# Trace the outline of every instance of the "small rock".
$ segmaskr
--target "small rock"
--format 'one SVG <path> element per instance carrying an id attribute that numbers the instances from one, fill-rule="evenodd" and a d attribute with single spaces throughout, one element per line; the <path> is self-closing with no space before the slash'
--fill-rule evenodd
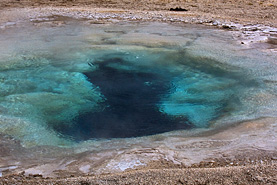
<path id="1" fill-rule="evenodd" d="M 189 10 L 179 7 L 175 7 L 177 8 L 170 8 L 170 11 L 187 11 Z"/>
<path id="2" fill-rule="evenodd" d="M 231 29 L 231 27 L 227 25 L 222 25 L 222 28 L 225 29 Z"/>
<path id="3" fill-rule="evenodd" d="M 247 31 L 257 31 L 259 29 L 256 27 L 251 27 L 250 29 L 249 27 Z"/>
<path id="4" fill-rule="evenodd" d="M 179 183 L 183 184 L 187 184 L 187 181 L 185 179 L 181 178 L 179 179 Z"/>
<path id="5" fill-rule="evenodd" d="M 31 174 L 33 175 L 29 175 L 29 177 L 42 177 L 42 175 L 40 174 Z"/>
<path id="6" fill-rule="evenodd" d="M 277 37 L 268 37 L 267 41 L 268 40 L 267 42 L 270 44 L 277 45 Z"/>
<path id="7" fill-rule="evenodd" d="M 219 22 L 217 21 L 215 21 L 211 24 L 214 26 L 220 25 L 219 24 Z"/>
<path id="8" fill-rule="evenodd" d="M 89 185 L 90 183 L 86 181 L 80 181 L 79 183 L 82 185 Z"/>

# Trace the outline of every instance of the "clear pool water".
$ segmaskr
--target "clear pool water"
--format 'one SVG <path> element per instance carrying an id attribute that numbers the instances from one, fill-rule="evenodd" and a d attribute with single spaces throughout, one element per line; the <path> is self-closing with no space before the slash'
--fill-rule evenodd
<path id="1" fill-rule="evenodd" d="M 243 66 L 235 65 L 237 60 L 244 64 L 249 60 L 242 56 L 235 56 L 236 51 L 229 48 L 218 50 L 231 39 L 210 30 L 203 30 L 196 27 L 186 28 L 159 23 L 132 24 L 128 23 L 111 25 L 87 25 L 74 22 L 60 27 L 38 26 L 25 27 L 20 33 L 16 27 L 1 34 L 0 93 L 0 132 L 11 136 L 21 141 L 25 146 L 44 145 L 66 146 L 83 141 L 97 139 L 128 138 L 159 134 L 179 130 L 193 130 L 199 128 L 211 129 L 218 120 L 230 117 L 236 120 L 253 117 L 254 108 L 245 101 L 246 97 L 252 97 L 264 87 L 259 78 L 249 75 L 251 71 Z M 218 43 L 212 43 L 213 38 L 218 38 Z M 208 42 L 215 45 L 210 48 Z"/>
<path id="2" fill-rule="evenodd" d="M 91 83 L 96 89 L 102 99 L 97 105 L 96 109 L 80 111 L 77 116 L 71 119 L 72 125 L 66 122 L 55 124 L 54 130 L 78 140 L 84 140 L 94 138 L 110 138 L 133 137 L 151 135 L 181 129 L 191 129 L 197 127 L 209 127 L 213 120 L 236 109 L 240 104 L 238 96 L 246 89 L 258 85 L 254 81 L 245 79 L 242 74 L 231 73 L 215 67 L 201 66 L 201 62 L 176 51 L 168 53 L 159 52 L 155 53 L 150 53 L 146 51 L 139 52 L 142 57 L 136 58 L 137 53 L 136 51 L 125 53 L 113 53 L 95 58 L 95 62 L 91 62 L 86 64 L 92 68 L 83 73 L 87 81 Z"/>

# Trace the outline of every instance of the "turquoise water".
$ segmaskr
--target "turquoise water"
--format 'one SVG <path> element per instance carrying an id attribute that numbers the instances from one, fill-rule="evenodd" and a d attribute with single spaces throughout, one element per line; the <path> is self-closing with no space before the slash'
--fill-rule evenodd
<path id="1" fill-rule="evenodd" d="M 121 137 L 132 137 L 150 135 L 175 130 L 202 127 L 207 128 L 215 119 L 236 109 L 240 104 L 238 96 L 243 93 L 245 89 L 258 85 L 257 83 L 244 77 L 242 73 L 233 73 L 214 67 L 205 65 L 201 65 L 201 60 L 209 60 L 204 58 L 200 60 L 185 55 L 184 53 L 176 51 L 174 54 L 161 53 L 151 54 L 144 50 L 144 57 L 134 60 L 136 53 L 130 53 L 126 54 L 118 53 L 114 53 L 107 56 L 103 56 L 94 63 L 89 63 L 95 70 L 84 73 L 90 82 L 99 88 L 105 99 L 100 111 L 88 112 L 74 120 L 74 126 L 70 128 L 61 127 L 59 130 L 64 133 L 69 132 L 74 137 L 85 138 L 102 137 L 106 138 Z M 152 55 L 159 55 L 152 60 Z"/>
<path id="2" fill-rule="evenodd" d="M 249 76 L 244 68 L 235 67 L 210 57 L 192 55 L 189 49 L 202 32 L 194 34 L 195 29 L 182 31 L 174 27 L 170 31 L 171 35 L 163 35 L 155 33 L 161 31 L 166 33 L 162 24 L 161 29 L 152 34 L 147 25 L 141 26 L 127 24 L 124 26 L 110 27 L 106 25 L 87 27 L 83 25 L 78 29 L 75 25 L 61 28 L 40 28 L 31 32 L 26 31 L 2 41 L 8 43 L 5 48 L 7 52 L 2 52 L 0 70 L 0 109 L 1 117 L 0 132 L 11 136 L 22 141 L 26 146 L 41 145 L 68 145 L 78 142 L 93 139 L 125 138 L 152 135 L 178 130 L 192 130 L 198 128 L 210 128 L 217 120 L 241 111 L 246 105 L 240 98 L 246 96 L 249 91 L 256 92 L 261 86 L 260 82 Z M 16 47 L 12 41 L 29 34 L 33 34 L 32 38 L 26 37 Z M 112 28 L 116 30 L 108 32 Z M 138 34 L 133 37 L 129 35 Z M 61 32 L 64 28 L 66 32 Z"/>
<path id="3" fill-rule="evenodd" d="M 145 136 L 180 129 L 191 129 L 197 127 L 208 127 L 216 119 L 237 109 L 240 105 L 239 96 L 248 88 L 257 85 L 251 80 L 247 80 L 242 73 L 229 72 L 217 67 L 207 65 L 207 61 L 214 62 L 207 59 L 199 59 L 188 56 L 174 48 L 171 52 L 157 52 L 153 53 L 146 50 L 138 51 L 110 52 L 105 50 L 103 55 L 92 56 L 93 51 L 86 51 L 83 58 L 75 58 L 76 62 L 80 60 L 86 62 L 79 62 L 78 66 L 69 70 L 61 66 L 55 66 L 56 61 L 50 58 L 23 58 L 19 63 L 33 62 L 34 66 L 20 67 L 13 69 L 3 70 L 0 75 L 2 88 L 1 93 L 1 107 L 6 116 L 16 117 L 39 124 L 44 128 L 58 133 L 58 137 L 69 138 L 79 141 L 95 138 L 112 138 Z M 20 133 L 31 139 L 36 136 L 28 135 L 33 126 L 31 125 Z M 5 129 L 10 130 L 14 125 L 8 124 Z M 87 69 L 81 72 L 77 70 L 81 66 Z M 136 57 L 139 52 L 141 57 Z"/>

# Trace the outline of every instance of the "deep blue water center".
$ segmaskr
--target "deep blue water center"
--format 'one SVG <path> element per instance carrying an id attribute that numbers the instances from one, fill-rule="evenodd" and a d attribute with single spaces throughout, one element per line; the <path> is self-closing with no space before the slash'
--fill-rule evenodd
<path id="1" fill-rule="evenodd" d="M 119 138 L 134 137 L 150 135 L 181 129 L 187 129 L 191 127 L 186 117 L 180 116 L 171 116 L 161 112 L 157 106 L 160 102 L 162 97 L 166 95 L 170 90 L 171 86 L 170 87 L 171 75 L 160 71 L 145 72 L 120 69 L 110 66 L 110 64 L 124 65 L 126 62 L 120 58 L 111 58 L 100 62 L 97 65 L 97 70 L 84 73 L 90 82 L 100 88 L 101 93 L 104 95 L 105 99 L 101 106 L 100 110 L 96 112 L 89 112 L 80 115 L 74 119 L 74 125 L 70 127 L 65 127 L 55 128 L 62 134 L 71 136 L 78 141 L 94 138 Z"/>

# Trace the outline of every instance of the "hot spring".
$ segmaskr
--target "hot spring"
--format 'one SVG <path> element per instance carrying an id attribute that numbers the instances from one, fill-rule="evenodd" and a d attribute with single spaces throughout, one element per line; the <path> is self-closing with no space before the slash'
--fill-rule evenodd
<path id="1" fill-rule="evenodd" d="M 254 50 L 243 50 L 226 31 L 214 30 L 201 26 L 177 25 L 162 23 L 136 23 L 122 22 L 110 24 L 94 24 L 88 21 L 67 20 L 64 24 L 54 26 L 46 21 L 29 23 L 0 30 L 0 129 L 1 137 L 19 141 L 21 150 L 25 151 L 31 148 L 34 152 L 39 147 L 52 148 L 50 154 L 46 152 L 42 155 L 60 156 L 59 151 L 63 148 L 66 153 L 81 153 L 87 151 L 105 151 L 109 149 L 125 150 L 130 147 L 154 147 L 167 138 L 175 137 L 180 138 L 193 137 L 205 132 L 213 130 L 220 130 L 244 121 L 267 117 L 275 117 L 276 95 L 276 65 L 271 65 L 274 57 Z M 24 154 L 13 158 L 23 158 Z M 13 147 L 20 147 L 9 143 Z"/>

